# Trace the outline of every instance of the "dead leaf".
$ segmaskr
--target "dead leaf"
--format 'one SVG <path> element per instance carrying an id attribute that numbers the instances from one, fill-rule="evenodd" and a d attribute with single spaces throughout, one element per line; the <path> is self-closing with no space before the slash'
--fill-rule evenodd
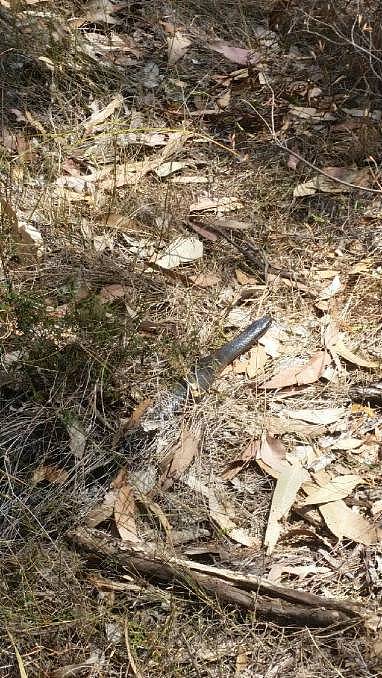
<path id="1" fill-rule="evenodd" d="M 186 161 L 170 161 L 162 164 L 154 170 L 155 173 L 158 177 L 163 178 L 172 174 L 190 165 L 193 162 L 185 160 Z"/>
<path id="2" fill-rule="evenodd" d="M 262 438 L 261 444 L 256 457 L 256 461 L 261 460 L 270 468 L 280 473 L 289 468 L 289 464 L 286 460 L 286 449 L 282 441 L 268 434 Z"/>
<path id="3" fill-rule="evenodd" d="M 41 259 L 43 257 L 45 249 L 43 239 L 40 232 L 38 231 L 36 227 L 24 221 L 19 220 L 18 224 L 17 235 L 18 241 L 17 248 L 17 255 L 22 262 L 26 263 Z"/>
<path id="4" fill-rule="evenodd" d="M 267 429 L 271 435 L 297 434 L 300 437 L 308 439 L 313 439 L 325 434 L 326 431 L 325 426 L 308 424 L 297 420 L 292 420 L 286 417 L 274 416 L 267 416 L 266 423 Z"/>
<path id="5" fill-rule="evenodd" d="M 290 418 L 304 421 L 311 424 L 317 424 L 328 425 L 336 422 L 343 417 L 346 411 L 345 407 L 340 407 L 336 408 L 307 409 L 291 410 L 284 410 L 282 413 Z"/>
<path id="6" fill-rule="evenodd" d="M 247 674 L 247 669 L 249 665 L 249 660 L 247 656 L 247 652 L 241 650 L 237 653 L 235 664 L 235 672 L 234 674 L 235 678 L 243 678 Z"/>
<path id="7" fill-rule="evenodd" d="M 245 546 L 251 547 L 258 546 L 258 542 L 256 538 L 250 536 L 247 530 L 242 528 L 238 528 L 232 518 L 234 510 L 227 497 L 218 499 L 214 490 L 200 482 L 194 475 L 189 474 L 186 480 L 187 485 L 194 491 L 199 492 L 208 499 L 210 514 L 211 518 L 225 533 L 229 537 L 233 540 Z"/>
<path id="8" fill-rule="evenodd" d="M 128 419 L 123 421 L 121 427 L 123 431 L 126 431 L 137 427 L 140 423 L 142 416 L 144 415 L 148 408 L 152 406 L 153 401 L 149 399 L 145 399 L 136 406 Z"/>
<path id="9" fill-rule="evenodd" d="M 369 545 L 377 543 L 379 536 L 376 528 L 371 524 L 362 516 L 349 508 L 343 500 L 340 500 L 319 506 L 319 510 L 324 519 L 329 530 L 340 540 L 346 538 L 365 545 Z"/>
<path id="10" fill-rule="evenodd" d="M 177 29 L 173 34 L 167 37 L 168 51 L 168 64 L 170 67 L 175 65 L 186 54 L 188 47 L 192 44 L 190 39 L 185 36 Z"/>
<path id="11" fill-rule="evenodd" d="M 337 193 L 349 192 L 352 187 L 334 181 L 324 175 L 318 174 L 314 178 L 307 182 L 297 185 L 293 192 L 293 197 L 301 197 L 315 194 L 316 192 Z M 322 169 L 326 174 L 352 185 L 366 188 L 370 186 L 371 180 L 371 175 L 368 168 L 357 169 L 342 167 L 326 167 Z"/>
<path id="12" fill-rule="evenodd" d="M 333 441 L 330 446 L 331 449 L 346 451 L 350 450 L 354 450 L 358 448 L 362 445 L 363 441 L 360 439 L 349 437 L 343 437 L 345 438 L 340 438 Z"/>
<path id="13" fill-rule="evenodd" d="M 113 489 L 106 493 L 102 502 L 102 503 L 95 505 L 85 517 L 85 521 L 87 526 L 92 528 L 97 526 L 101 523 L 111 518 L 113 514 L 114 507 L 117 490 Z"/>
<path id="14" fill-rule="evenodd" d="M 372 507 L 371 508 L 371 513 L 373 516 L 378 515 L 381 513 L 382 513 L 382 499 L 380 499 L 373 503 Z"/>
<path id="15" fill-rule="evenodd" d="M 137 501 L 143 505 L 147 511 L 154 515 L 157 518 L 165 533 L 167 541 L 172 544 L 172 536 L 173 528 L 166 515 L 162 509 L 150 496 L 146 494 L 140 493 L 138 497 L 137 496 Z"/>
<path id="16" fill-rule="evenodd" d="M 135 520 L 136 506 L 132 487 L 127 482 L 125 478 L 123 484 L 116 490 L 116 494 L 114 506 L 114 518 L 117 529 L 122 540 L 137 543 L 141 540 L 137 535 L 137 529 Z"/>
<path id="17" fill-rule="evenodd" d="M 235 197 L 225 197 L 218 199 L 204 198 L 200 198 L 197 203 L 190 204 L 189 212 L 191 213 L 207 211 L 215 211 L 219 214 L 240 209 L 243 207 L 242 203 Z"/>
<path id="18" fill-rule="evenodd" d="M 363 259 L 352 266 L 348 271 L 349 275 L 358 275 L 362 273 L 367 273 L 371 272 L 373 266 L 373 262 L 372 259 Z"/>
<path id="19" fill-rule="evenodd" d="M 198 451 L 199 447 L 199 441 L 192 432 L 184 428 L 181 435 L 180 439 L 170 452 L 171 460 L 164 471 L 160 480 L 160 484 L 163 491 L 167 490 L 173 485 L 174 481 L 181 477 L 190 465 Z"/>
<path id="20" fill-rule="evenodd" d="M 260 446 L 260 440 L 252 440 L 248 446 L 244 448 L 243 452 L 231 462 L 228 465 L 223 471 L 220 476 L 224 480 L 231 480 L 237 476 L 250 462 L 258 457 Z"/>
<path id="21" fill-rule="evenodd" d="M 31 482 L 33 486 L 45 481 L 56 484 L 64 484 L 67 480 L 70 474 L 66 470 L 55 466 L 47 465 L 38 467 L 33 473 L 32 477 Z"/>
<path id="22" fill-rule="evenodd" d="M 94 113 L 86 120 L 84 124 L 85 128 L 85 134 L 92 134 L 95 130 L 99 131 L 102 129 L 102 125 L 107 119 L 113 115 L 117 109 L 121 108 L 123 101 L 123 96 L 119 94 L 114 97 L 106 107 L 99 111 Z"/>
<path id="23" fill-rule="evenodd" d="M 98 299 L 101 304 L 112 303 L 117 299 L 125 297 L 128 292 L 128 288 L 120 284 L 116 283 L 117 284 L 111 284 L 103 287 L 97 296 Z"/>
<path id="24" fill-rule="evenodd" d="M 207 225 L 209 222 L 211 226 L 219 229 L 228 230 L 237 230 L 241 231 L 251 229 L 253 225 L 249 222 L 245 222 L 233 217 L 217 217 L 219 218 L 214 218 L 210 221 L 211 222 L 207 221 Z"/>
<path id="25" fill-rule="evenodd" d="M 273 323 L 267 331 L 259 340 L 259 344 L 264 347 L 265 353 L 271 357 L 274 358 L 278 357 L 280 353 L 280 338 L 282 334 L 282 328 L 277 323 Z"/>
<path id="26" fill-rule="evenodd" d="M 261 385 L 261 388 L 274 389 L 284 388 L 288 386 L 299 385 L 307 385 L 316 382 L 322 375 L 325 369 L 331 362 L 329 354 L 325 351 L 319 351 L 313 355 L 305 365 L 297 365 L 285 368 L 275 375 L 268 381 Z"/>
<path id="27" fill-rule="evenodd" d="M 215 287 L 221 283 L 221 278 L 216 274 L 206 272 L 208 273 L 201 273 L 194 275 L 190 276 L 190 280 L 197 286 L 202 288 L 206 288 Z"/>
<path id="28" fill-rule="evenodd" d="M 268 359 L 266 351 L 260 344 L 251 349 L 249 358 L 247 362 L 246 368 L 246 372 L 249 379 L 253 379 L 256 375 L 262 374 L 266 363 Z"/>
<path id="29" fill-rule="evenodd" d="M 148 159 L 125 163 L 117 165 L 110 165 L 105 167 L 100 171 L 93 173 L 94 181 L 98 181 L 98 186 L 108 191 L 124 186 L 135 185 L 145 176 L 149 173 L 154 171 L 175 154 L 180 151 L 185 141 L 190 137 L 190 133 L 185 131 L 172 134 L 165 146 L 157 155 Z M 89 182 L 88 174 L 84 179 Z"/>
<path id="30" fill-rule="evenodd" d="M 86 13 L 82 17 L 75 19 L 71 22 L 71 26 L 77 28 L 88 22 L 91 23 L 105 23 L 111 25 L 119 25 L 123 20 L 113 15 L 125 7 L 128 7 L 128 2 L 115 1 L 109 0 L 92 0 L 86 4 Z"/>
<path id="31" fill-rule="evenodd" d="M 291 153 L 288 157 L 287 162 L 287 166 L 289 169 L 296 170 L 300 162 L 300 159 L 293 153 Z M 297 151 L 297 149 L 295 148 L 291 150 L 293 150 Z"/>
<path id="32" fill-rule="evenodd" d="M 83 458 L 87 440 L 87 437 L 83 428 L 82 424 L 78 421 L 73 421 L 71 424 L 67 425 L 67 429 L 69 437 L 70 450 L 76 461 L 82 460 Z"/>
<path id="33" fill-rule="evenodd" d="M 42 135 L 46 135 L 46 131 L 45 129 L 38 119 L 35 118 L 31 113 L 31 112 L 26 109 L 25 110 L 24 114 L 25 116 L 25 120 L 36 130 Z"/>
<path id="34" fill-rule="evenodd" d="M 297 461 L 288 468 L 284 468 L 277 479 L 271 505 L 267 528 L 264 539 L 264 544 L 267 548 L 267 554 L 272 553 L 280 535 L 282 527 L 281 520 L 287 516 L 304 481 L 308 480 L 309 474 L 301 466 Z"/>
<path id="35" fill-rule="evenodd" d="M 360 367 L 363 367 L 371 369 L 379 367 L 379 363 L 375 361 L 369 360 L 358 355 L 348 348 L 341 337 L 340 337 L 336 343 L 332 346 L 330 348 L 331 351 L 345 360 Z"/>
<path id="36" fill-rule="evenodd" d="M 101 254 L 107 250 L 113 251 L 114 247 L 114 237 L 107 233 L 103 233 L 105 234 L 94 236 L 93 239 L 93 247 L 95 251 Z"/>
<path id="37" fill-rule="evenodd" d="M 259 282 L 258 278 L 254 276 L 251 276 L 239 269 L 235 269 L 235 274 L 236 278 L 240 285 L 242 285 L 257 286 Z"/>
<path id="38" fill-rule="evenodd" d="M 330 284 L 327 286 L 320 292 L 319 297 L 320 299 L 325 300 L 332 298 L 336 294 L 342 289 L 342 285 L 340 279 L 338 275 L 336 275 Z"/>
<path id="39" fill-rule="evenodd" d="M 300 504 L 303 506 L 327 503 L 343 499 L 350 495 L 356 485 L 363 483 L 363 479 L 357 475 L 348 474 L 336 477 L 330 480 L 320 487 L 309 490 L 307 498 Z"/>
<path id="40" fill-rule="evenodd" d="M 232 91 L 228 90 L 227 91 L 216 99 L 216 103 L 220 109 L 225 109 L 229 106 L 231 99 L 231 92 Z"/>
<path id="41" fill-rule="evenodd" d="M 313 107 L 302 107 L 290 105 L 289 111 L 289 115 L 296 118 L 304 120 L 308 120 L 312 122 L 321 122 L 324 120 L 329 121 L 333 121 L 337 119 L 333 114 L 328 111 L 323 111 Z"/>
<path id="42" fill-rule="evenodd" d="M 221 40 L 217 40 L 206 45 L 206 46 L 212 50 L 221 54 L 233 63 L 243 65 L 245 66 L 249 64 L 254 65 L 259 63 L 261 58 L 260 53 L 248 49 L 230 46 L 225 42 Z"/>
<path id="43" fill-rule="evenodd" d="M 190 237 L 179 237 L 171 243 L 161 252 L 159 256 L 154 257 L 153 261 L 156 265 L 168 270 L 203 257 L 203 242 L 194 236 Z"/>
<path id="44" fill-rule="evenodd" d="M 208 498 L 209 510 L 211 518 L 228 537 L 237 542 L 248 547 L 258 546 L 257 539 L 251 536 L 246 529 L 237 527 L 236 523 L 232 520 L 226 508 L 220 499 L 220 502 L 211 487 L 209 489 Z"/>
<path id="45" fill-rule="evenodd" d="M 81 34 L 81 41 L 78 47 L 89 57 L 97 62 L 104 63 L 109 67 L 111 63 L 120 66 L 134 66 L 136 62 L 142 55 L 142 51 L 137 46 L 134 40 L 131 36 L 124 34 L 118 34 L 110 29 L 106 35 L 98 31 L 93 31 L 87 30 Z M 119 144 L 119 136 L 115 141 Z M 135 59 L 131 58 L 133 54 Z"/>
<path id="46" fill-rule="evenodd" d="M 158 65 L 154 62 L 147 62 L 139 72 L 141 82 L 144 87 L 151 90 L 159 86 L 162 78 L 160 74 L 160 70 Z"/>
<path id="47" fill-rule="evenodd" d="M 240 329 L 249 324 L 251 320 L 251 310 L 247 308 L 239 307 L 239 306 L 231 309 L 225 319 L 224 323 L 224 327 L 229 328 L 236 328 Z"/>

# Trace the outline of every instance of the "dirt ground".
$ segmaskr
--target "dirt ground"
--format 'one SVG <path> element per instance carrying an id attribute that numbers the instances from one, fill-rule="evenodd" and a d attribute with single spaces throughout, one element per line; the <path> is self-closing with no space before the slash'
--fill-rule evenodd
<path id="1" fill-rule="evenodd" d="M 1 366 L 0 371 L 0 513 L 1 623 L 0 676 L 65 678 L 71 676 L 299 678 L 381 676 L 382 508 L 381 469 L 382 450 L 381 323 L 382 255 L 381 118 L 382 46 L 379 3 L 202 0 L 198 2 L 95 0 L 54 4 L 48 0 L 0 1 L 1 136 L 0 141 Z M 271 328 L 246 352 L 224 368 L 206 393 L 188 387 L 186 401 L 175 409 L 173 393 L 201 356 L 207 356 L 263 315 L 272 317 Z"/>

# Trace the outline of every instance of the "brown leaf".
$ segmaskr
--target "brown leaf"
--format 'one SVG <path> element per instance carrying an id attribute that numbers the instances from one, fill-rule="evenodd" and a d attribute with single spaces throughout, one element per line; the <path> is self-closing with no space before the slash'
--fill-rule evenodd
<path id="1" fill-rule="evenodd" d="M 209 509 L 211 518 L 231 539 L 245 546 L 249 547 L 258 546 L 257 538 L 251 536 L 246 529 L 237 527 L 236 523 L 231 518 L 226 507 L 217 497 L 212 488 L 209 488 L 208 499 Z"/>
<path id="2" fill-rule="evenodd" d="M 108 118 L 112 116 L 115 111 L 121 107 L 123 103 L 123 96 L 119 94 L 113 98 L 107 106 L 99 111 L 94 113 L 86 120 L 84 124 L 85 128 L 85 134 L 89 134 L 93 133 L 97 128 L 98 132 L 103 127 L 102 123 L 104 123 Z"/>
<path id="3" fill-rule="evenodd" d="M 190 225 L 193 230 L 204 238 L 213 242 L 214 242 L 218 239 L 218 235 L 204 227 L 204 225 L 199 224 L 191 222 L 190 221 Z"/>
<path id="4" fill-rule="evenodd" d="M 283 469 L 277 481 L 273 496 L 267 527 L 264 539 L 264 544 L 267 548 L 269 555 L 273 551 L 281 532 L 282 527 L 281 520 L 287 516 L 296 498 L 296 496 L 303 482 L 307 480 L 309 476 L 308 472 L 303 469 L 299 462 L 295 461 L 293 465 Z"/>
<path id="5" fill-rule="evenodd" d="M 283 413 L 292 419 L 296 419 L 304 421 L 311 424 L 318 424 L 327 425 L 335 423 L 345 415 L 346 411 L 344 407 L 339 407 L 337 408 L 327 408 L 315 409 L 307 408 L 296 410 L 284 410 Z"/>
<path id="6" fill-rule="evenodd" d="M 128 291 L 127 287 L 120 284 L 111 284 L 102 288 L 97 297 L 101 304 L 111 303 L 118 299 L 125 297 Z"/>
<path id="7" fill-rule="evenodd" d="M 148 399 L 145 399 L 136 406 L 133 411 L 129 418 L 124 423 L 122 427 L 124 431 L 137 427 L 139 424 L 143 415 L 144 415 L 148 408 L 152 406 L 152 400 Z"/>
<path id="8" fill-rule="evenodd" d="M 38 119 L 37 119 L 27 110 L 24 111 L 26 121 L 35 129 L 43 135 L 46 135 L 46 131 L 45 129 Z"/>
<path id="9" fill-rule="evenodd" d="M 146 494 L 140 493 L 138 497 L 137 496 L 137 501 L 142 504 L 147 510 L 157 517 L 166 535 L 166 538 L 169 543 L 172 543 L 172 526 L 169 521 L 166 515 L 160 506 L 150 497 Z"/>
<path id="10" fill-rule="evenodd" d="M 316 504 L 321 504 L 343 499 L 350 495 L 356 485 L 363 483 L 363 479 L 357 475 L 348 474 L 336 477 L 330 480 L 320 487 L 310 488 L 306 499 L 302 502 L 302 506 L 306 506 Z"/>
<path id="11" fill-rule="evenodd" d="M 129 2 L 112 2 L 112 0 L 90 0 L 86 6 L 86 13 L 81 17 L 72 21 L 70 25 L 76 28 L 87 22 L 92 23 L 105 23 L 111 25 L 121 24 L 122 20 L 114 15 L 121 9 L 128 6 Z"/>
<path id="12" fill-rule="evenodd" d="M 192 432 L 184 428 L 179 441 L 171 450 L 171 460 L 168 465 L 167 469 L 163 473 L 160 482 L 163 491 L 167 490 L 173 485 L 174 481 L 181 477 L 190 465 L 198 451 L 199 447 L 199 441 Z"/>
<path id="13" fill-rule="evenodd" d="M 201 273 L 194 275 L 190 276 L 190 280 L 199 287 L 204 288 L 216 287 L 221 282 L 221 278 L 216 274 L 206 272 L 208 273 Z"/>
<path id="14" fill-rule="evenodd" d="M 232 196 L 233 197 L 225 197 L 218 199 L 204 198 L 200 198 L 197 202 L 190 205 L 189 212 L 191 213 L 207 211 L 215 211 L 219 214 L 235 210 L 241 209 L 243 206 L 241 202 L 236 197 Z"/>
<path id="15" fill-rule="evenodd" d="M 258 279 L 258 278 L 254 276 L 250 276 L 241 270 L 236 268 L 235 273 L 236 278 L 240 285 L 258 285 L 259 280 Z"/>
<path id="16" fill-rule="evenodd" d="M 92 528 L 97 526 L 101 523 L 111 518 L 113 514 L 114 507 L 116 495 L 117 491 L 113 489 L 106 493 L 102 503 L 95 505 L 85 517 L 85 522 L 87 526 Z"/>
<path id="17" fill-rule="evenodd" d="M 326 176 L 319 174 L 309 181 L 296 186 L 293 192 L 294 197 L 299 197 L 316 194 L 316 192 L 337 193 L 350 192 L 351 186 L 339 183 L 332 180 Z M 342 167 L 326 167 L 322 169 L 326 174 L 352 185 L 366 188 L 370 186 L 371 180 L 370 170 L 367 168 L 358 169 Z"/>
<path id="18" fill-rule="evenodd" d="M 253 225 L 249 222 L 245 222 L 233 217 L 223 217 L 221 218 L 216 218 L 210 221 L 211 226 L 219 229 L 228 230 L 237 230 L 241 231 L 251 229 Z M 209 223 L 207 220 L 207 224 Z"/>
<path id="19" fill-rule="evenodd" d="M 290 466 L 289 465 L 286 460 L 286 449 L 282 441 L 268 434 L 262 439 L 257 459 L 261 459 L 267 466 L 280 473 Z"/>
<path id="20" fill-rule="evenodd" d="M 261 56 L 258 52 L 243 48 L 230 46 L 225 42 L 221 40 L 217 40 L 206 45 L 212 50 L 221 54 L 227 58 L 231 62 L 245 66 L 249 64 L 254 65 L 260 62 Z"/>
<path id="21" fill-rule="evenodd" d="M 37 467 L 33 473 L 32 477 L 31 482 L 33 486 L 38 484 L 41 482 L 46 481 L 50 483 L 63 484 L 68 480 L 69 474 L 65 469 L 59 468 L 55 466 L 49 465 Z"/>
<path id="22" fill-rule="evenodd" d="M 259 453 L 260 445 L 260 440 L 252 440 L 244 449 L 242 453 L 229 463 L 227 467 L 223 471 L 220 476 L 224 480 L 231 480 L 237 475 L 249 464 L 251 460 L 256 459 Z"/>
<path id="23" fill-rule="evenodd" d="M 319 437 L 320 435 L 324 435 L 326 431 L 325 426 L 308 424 L 301 421 L 292 420 L 286 417 L 274 416 L 267 416 L 267 430 L 274 435 L 295 434 L 301 437 L 310 439 Z"/>
<path id="24" fill-rule="evenodd" d="M 330 299 L 338 293 L 342 288 L 342 286 L 339 275 L 336 275 L 333 279 L 330 284 L 326 286 L 320 291 L 319 295 L 319 299 L 326 300 Z"/>
<path id="25" fill-rule="evenodd" d="M 341 338 L 334 344 L 330 348 L 331 351 L 341 357 L 345 360 L 360 367 L 363 367 L 371 369 L 379 367 L 379 363 L 376 361 L 369 360 L 358 355 L 348 348 Z"/>
<path id="26" fill-rule="evenodd" d="M 309 361 L 304 366 L 296 365 L 291 367 L 285 368 L 261 386 L 262 388 L 273 389 L 285 388 L 286 386 L 299 385 L 307 385 L 316 382 L 322 375 L 325 369 L 330 363 L 330 355 L 325 351 L 319 351 L 311 357 Z"/>
<path id="27" fill-rule="evenodd" d="M 207 498 L 209 505 L 211 519 L 233 540 L 245 546 L 258 546 L 258 542 L 256 538 L 250 536 L 247 530 L 242 528 L 238 528 L 232 518 L 234 511 L 233 507 L 230 503 L 227 496 L 223 496 L 217 497 L 214 489 L 203 484 L 193 475 L 189 474 L 186 480 L 187 485 L 194 491 L 198 492 Z"/>
<path id="28" fill-rule="evenodd" d="M 287 166 L 289 169 L 296 170 L 300 161 L 300 159 L 295 155 L 291 153 L 288 158 L 287 161 Z"/>
<path id="29" fill-rule="evenodd" d="M 169 183 L 178 184 L 207 184 L 209 181 L 207 177 L 200 175 L 180 175 L 171 178 Z"/>
<path id="30" fill-rule="evenodd" d="M 79 461 L 83 459 L 84 452 L 86 447 L 87 437 L 81 422 L 77 420 L 73 420 L 67 427 L 69 438 L 70 449 L 73 456 L 76 461 Z"/>
<path id="31" fill-rule="evenodd" d="M 190 133 L 186 131 L 172 134 L 165 146 L 157 155 L 148 159 L 115 165 L 111 165 L 96 173 L 96 179 L 99 187 L 108 191 L 120 187 L 138 184 L 141 179 L 149 173 L 154 171 L 178 152 L 181 150 Z M 89 177 L 85 176 L 86 181 L 89 181 Z"/>
<path id="32" fill-rule="evenodd" d="M 117 489 L 114 506 L 114 520 L 119 533 L 122 540 L 137 543 L 141 540 L 137 535 L 136 521 L 135 523 L 136 506 L 132 487 L 124 480 L 123 484 Z"/>
<path id="33" fill-rule="evenodd" d="M 380 532 L 360 514 L 356 513 L 349 508 L 343 500 L 340 500 L 319 506 L 319 510 L 324 519 L 327 526 L 332 533 L 341 541 L 343 537 L 365 545 L 369 545 L 377 543 L 381 538 Z"/>
<path id="34" fill-rule="evenodd" d="M 177 29 L 173 34 L 167 37 L 168 51 L 168 65 L 171 66 L 175 65 L 185 54 L 187 51 L 188 47 L 192 44 L 190 39 L 185 36 Z"/>

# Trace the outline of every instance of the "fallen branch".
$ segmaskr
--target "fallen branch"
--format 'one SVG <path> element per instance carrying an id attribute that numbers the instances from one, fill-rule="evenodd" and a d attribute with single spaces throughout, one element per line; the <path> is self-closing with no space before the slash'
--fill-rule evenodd
<path id="1" fill-rule="evenodd" d="M 255 612 L 262 618 L 273 620 L 284 625 L 291 624 L 296 626 L 325 627 L 337 624 L 348 624 L 360 623 L 367 613 L 363 607 L 357 603 L 327 598 L 275 584 L 263 578 L 226 569 L 202 564 L 181 558 L 169 556 L 152 545 L 136 544 L 115 539 L 98 530 L 84 527 L 79 527 L 66 534 L 69 540 L 97 555 L 102 561 L 109 560 L 128 570 L 130 574 L 168 583 L 176 583 L 200 595 L 213 595 L 219 602 L 231 604 Z"/>

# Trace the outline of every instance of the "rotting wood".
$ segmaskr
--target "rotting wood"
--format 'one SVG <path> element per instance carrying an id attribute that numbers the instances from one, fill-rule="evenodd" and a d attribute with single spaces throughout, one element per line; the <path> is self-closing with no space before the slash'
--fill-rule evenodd
<path id="1" fill-rule="evenodd" d="M 219 602 L 230 604 L 255 612 L 262 618 L 270 619 L 284 625 L 289 624 L 297 626 L 324 627 L 340 624 L 349 625 L 360 623 L 368 616 L 368 611 L 358 603 L 328 598 L 278 585 L 263 578 L 212 566 L 205 565 L 174 556 L 170 556 L 158 548 L 148 545 L 123 542 L 95 529 L 80 527 L 68 532 L 66 538 L 96 555 L 103 561 L 111 561 L 128 570 L 130 574 L 162 582 L 174 583 L 201 593 L 214 596 Z"/>

